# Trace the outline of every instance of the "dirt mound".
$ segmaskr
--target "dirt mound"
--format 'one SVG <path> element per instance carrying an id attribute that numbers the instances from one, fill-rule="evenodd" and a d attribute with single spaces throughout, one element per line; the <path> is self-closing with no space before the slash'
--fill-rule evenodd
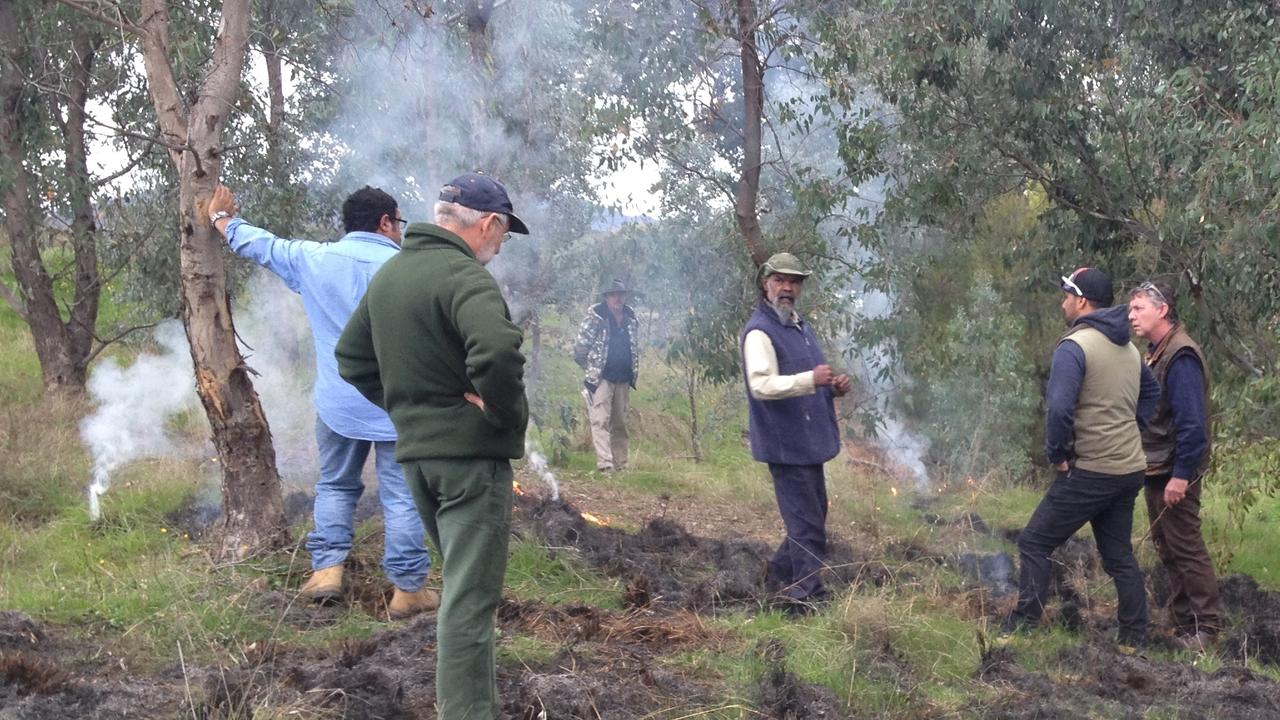
<path id="1" fill-rule="evenodd" d="M 1255 657 L 1263 662 L 1275 665 L 1280 664 L 1280 593 L 1260 589 L 1256 581 L 1248 575 L 1237 574 L 1219 580 L 1221 602 L 1228 616 L 1228 631 L 1223 638 L 1223 650 L 1237 657 L 1244 658 Z"/>
<path id="2" fill-rule="evenodd" d="M 848 716 L 842 709 L 842 704 L 830 689 L 800 681 L 786 669 L 786 649 L 777 639 L 760 643 L 756 651 L 758 659 L 764 664 L 764 670 L 756 686 L 756 699 L 758 706 L 772 718 L 779 720 L 801 720 L 809 718 L 844 718 Z"/>
<path id="3" fill-rule="evenodd" d="M 995 649 L 985 654 L 978 677 L 1010 691 L 994 704 L 975 708 L 983 718 L 1029 719 L 1094 717 L 1137 718 L 1156 716 L 1185 717 L 1210 717 L 1224 720 L 1280 717 L 1280 685 L 1237 665 L 1206 674 L 1189 664 L 1153 661 L 1141 656 L 1125 656 L 1106 645 L 1090 644 L 1066 649 L 1058 657 L 1052 674 L 1029 671 L 1015 661 L 1013 653 L 1006 649 Z"/>
<path id="4" fill-rule="evenodd" d="M 713 611 L 729 607 L 760 607 L 768 602 L 773 590 L 765 585 L 765 569 L 774 549 L 756 540 L 707 538 L 693 535 L 675 521 L 663 518 L 650 519 L 636 535 L 588 522 L 571 503 L 528 496 L 517 498 L 515 521 L 516 533 L 537 537 L 553 548 L 572 547 L 601 572 L 627 582 L 626 603 L 637 608 L 658 602 L 693 611 Z M 834 536 L 829 542 L 828 581 L 836 587 L 862 581 L 882 584 L 889 576 L 881 563 L 866 563 L 849 544 Z"/>
<path id="5" fill-rule="evenodd" d="M 633 609 L 620 613 L 607 611 L 591 606 L 559 606 L 540 603 L 508 600 L 498 610 L 499 623 L 504 629 L 569 646 L 584 642 L 599 642 L 614 645 L 622 644 L 634 649 L 642 647 L 646 652 L 669 653 L 693 647 L 713 650 L 722 647 L 726 639 L 725 633 L 708 627 L 699 615 L 684 610 L 669 614 L 660 614 L 648 609 Z"/>

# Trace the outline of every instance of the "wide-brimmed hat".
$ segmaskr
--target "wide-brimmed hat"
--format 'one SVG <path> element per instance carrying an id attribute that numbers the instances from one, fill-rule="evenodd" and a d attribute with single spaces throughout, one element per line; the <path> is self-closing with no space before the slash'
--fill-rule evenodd
<path id="1" fill-rule="evenodd" d="M 505 214 L 509 219 L 509 230 L 514 233 L 528 235 L 529 231 L 525 223 L 514 213 L 512 204 L 504 185 L 485 175 L 473 172 L 460 175 L 441 188 L 438 199 L 442 201 L 458 204 L 478 211 Z"/>
<path id="2" fill-rule="evenodd" d="M 1065 292 L 1079 297 L 1083 297 L 1092 302 L 1103 307 L 1108 307 L 1112 305 L 1114 300 L 1114 290 L 1112 280 L 1102 271 L 1095 268 L 1083 267 L 1077 269 L 1068 276 L 1060 277 L 1060 288 Z"/>
<path id="3" fill-rule="evenodd" d="M 603 296 L 614 293 L 631 293 L 631 291 L 623 280 L 615 278 L 614 277 L 606 287 L 601 290 L 600 295 Z"/>
<path id="4" fill-rule="evenodd" d="M 769 275 L 776 274 L 792 275 L 804 278 L 811 275 L 812 271 L 804 268 L 797 257 L 790 253 L 782 252 L 773 255 L 769 258 L 760 267 L 757 274 L 757 283 L 761 284 Z"/>

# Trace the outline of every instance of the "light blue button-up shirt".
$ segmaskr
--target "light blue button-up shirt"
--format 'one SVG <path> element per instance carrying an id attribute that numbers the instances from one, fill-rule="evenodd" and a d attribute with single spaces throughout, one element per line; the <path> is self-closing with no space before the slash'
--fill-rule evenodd
<path id="1" fill-rule="evenodd" d="M 348 320 L 365 293 L 373 276 L 400 248 L 384 235 L 367 232 L 352 232 L 333 243 L 283 239 L 235 217 L 227 226 L 226 235 L 232 252 L 262 265 L 279 276 L 291 290 L 300 294 L 310 323 L 314 341 L 317 369 L 314 391 L 314 402 L 320 419 L 337 434 L 358 440 L 391 441 L 396 439 L 395 430 L 387 413 L 370 402 L 339 376 L 334 348 Z"/>

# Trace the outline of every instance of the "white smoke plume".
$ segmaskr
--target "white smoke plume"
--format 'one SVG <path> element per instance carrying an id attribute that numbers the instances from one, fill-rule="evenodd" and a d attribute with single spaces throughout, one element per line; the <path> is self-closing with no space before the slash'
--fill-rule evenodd
<path id="1" fill-rule="evenodd" d="M 261 268 L 254 271 L 241 295 L 236 298 L 234 313 L 237 333 L 246 364 L 255 372 L 253 382 L 269 424 L 279 472 L 286 485 L 310 489 L 318 475 L 318 459 L 314 431 L 316 414 L 312 394 L 315 377 L 315 353 L 312 335 L 300 295 L 293 292 L 273 273 Z"/>
<path id="2" fill-rule="evenodd" d="M 200 410 L 188 343 L 180 322 L 168 320 L 152 332 L 160 351 L 141 354 L 126 368 L 112 358 L 105 359 L 92 373 L 87 387 L 97 410 L 81 422 L 81 437 L 92 458 L 92 480 L 88 493 L 91 519 L 99 519 L 101 498 L 110 486 L 113 475 L 126 464 L 140 459 L 196 457 L 211 452 L 209 441 L 195 442 L 172 431 L 172 420 L 183 413 Z M 269 272 L 260 269 L 251 279 L 246 293 L 236 300 L 237 330 L 248 365 L 257 373 L 254 381 L 271 428 L 280 473 L 285 482 L 310 487 L 318 466 L 313 432 L 315 413 L 310 391 L 315 378 L 310 332 L 300 298 Z"/>
<path id="3" fill-rule="evenodd" d="M 552 502 L 558 502 L 560 498 L 559 485 L 554 473 L 550 470 L 548 460 L 539 450 L 537 443 L 532 438 L 532 434 L 526 434 L 525 445 L 525 452 L 530 469 L 544 481 L 550 491 L 550 498 Z"/>
<path id="4" fill-rule="evenodd" d="M 853 373 L 874 403 L 880 422 L 877 428 L 877 443 L 895 463 L 910 471 L 919 487 L 927 487 L 929 480 L 924 460 L 929 448 L 928 440 L 910 429 L 901 417 L 896 401 L 911 381 L 884 346 L 856 347 L 851 338 L 844 338 L 845 355 Z M 783 124 L 782 144 L 791 159 L 818 170 L 822 177 L 841 178 L 847 173 L 838 152 L 836 130 L 830 118 L 816 111 L 812 99 L 825 91 L 822 87 L 801 75 L 778 73 L 767 89 L 774 103 L 801 107 L 814 113 L 814 121 L 801 132 L 795 124 Z M 834 216 L 818 225 L 829 244 L 851 268 L 863 268 L 883 261 L 874 251 L 851 240 L 846 244 L 839 231 L 853 225 L 875 224 L 894 182 L 890 175 L 882 175 L 861 183 Z M 855 306 L 854 322 L 874 321 L 891 316 L 895 309 L 894 297 L 880 290 L 869 287 L 856 271 L 848 286 L 835 290 L 851 299 Z M 882 117 L 891 112 L 889 106 L 871 92 L 865 90 L 854 110 L 867 112 L 869 117 Z"/>
<path id="5" fill-rule="evenodd" d="M 130 367 L 124 368 L 113 358 L 107 358 L 92 372 L 87 388 L 97 407 L 96 411 L 82 421 L 80 428 L 82 439 L 92 455 L 92 481 L 88 493 L 91 520 L 100 518 L 100 499 L 109 487 L 113 473 L 127 463 L 144 458 L 192 454 L 195 450 L 175 445 L 167 428 L 171 418 L 180 413 L 200 406 L 194 388 L 191 358 L 185 334 L 180 323 L 170 320 L 157 327 L 153 334 L 160 349 L 159 354 L 142 354 Z"/>

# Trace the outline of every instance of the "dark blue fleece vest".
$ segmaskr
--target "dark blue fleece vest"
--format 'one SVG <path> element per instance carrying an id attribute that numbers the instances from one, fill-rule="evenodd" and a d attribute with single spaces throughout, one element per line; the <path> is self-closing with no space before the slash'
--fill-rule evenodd
<path id="1" fill-rule="evenodd" d="M 819 465 L 838 455 L 840 447 L 839 432 L 835 415 L 832 391 L 829 386 L 818 387 L 815 394 L 776 400 L 758 400 L 752 397 L 748 385 L 749 431 L 753 458 L 761 462 L 792 465 Z M 762 301 L 740 334 L 740 352 L 748 332 L 759 329 L 768 336 L 776 353 L 780 375 L 790 375 L 812 370 L 816 366 L 826 362 L 815 334 L 809 324 L 802 321 L 798 326 L 788 326 L 781 323 L 772 309 Z"/>

